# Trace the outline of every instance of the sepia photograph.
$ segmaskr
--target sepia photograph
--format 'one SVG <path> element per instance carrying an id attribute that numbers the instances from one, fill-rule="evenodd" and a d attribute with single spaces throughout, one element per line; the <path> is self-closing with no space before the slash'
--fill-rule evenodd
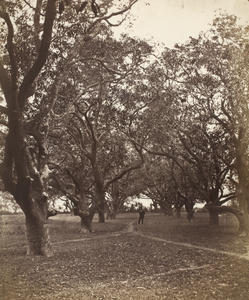
<path id="1" fill-rule="evenodd" d="M 0 0 L 0 300 L 249 300 L 249 0 Z"/>

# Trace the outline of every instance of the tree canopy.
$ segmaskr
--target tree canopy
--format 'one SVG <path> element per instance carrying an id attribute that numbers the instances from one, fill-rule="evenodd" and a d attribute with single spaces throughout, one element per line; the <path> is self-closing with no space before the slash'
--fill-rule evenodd
<path id="1" fill-rule="evenodd" d="M 248 149 L 249 131 L 248 124 L 248 72 L 249 54 L 248 27 L 239 25 L 235 16 L 218 15 L 209 30 L 195 38 L 190 37 L 186 43 L 170 49 L 165 48 L 161 55 L 155 56 L 153 47 L 146 42 L 123 35 L 119 40 L 114 39 L 110 28 L 122 23 L 135 1 L 125 1 L 121 3 L 116 1 L 71 1 L 37 0 L 35 5 L 30 1 L 17 2 L 1 1 L 0 17 L 3 27 L 0 36 L 2 46 L 0 51 L 1 59 L 0 67 L 2 143 L 3 147 L 0 173 L 4 187 L 13 197 L 24 213 L 26 218 L 29 254 L 50 255 L 49 230 L 47 224 L 49 197 L 53 194 L 63 195 L 72 202 L 81 217 L 82 224 L 91 230 L 91 221 L 95 212 L 99 213 L 100 221 L 104 221 L 104 210 L 112 208 L 117 212 L 117 208 L 128 196 L 142 193 L 150 197 L 164 209 L 171 212 L 172 205 L 178 205 L 180 197 L 190 209 L 195 200 L 205 202 L 210 212 L 211 223 L 216 224 L 219 212 L 228 211 L 239 217 L 241 233 L 248 229 L 249 198 Z M 229 200 L 238 200 L 238 209 L 229 205 Z"/>

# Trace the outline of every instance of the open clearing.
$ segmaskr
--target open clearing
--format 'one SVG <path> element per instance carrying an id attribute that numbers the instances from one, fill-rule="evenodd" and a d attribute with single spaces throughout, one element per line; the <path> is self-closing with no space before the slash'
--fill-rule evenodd
<path id="1" fill-rule="evenodd" d="M 100 224 L 94 221 L 94 233 L 82 235 L 79 231 L 79 218 L 68 215 L 58 215 L 50 219 L 51 229 L 51 238 L 54 254 L 51 258 L 26 256 L 26 242 L 24 220 L 23 215 L 0 216 L 1 233 L 0 256 L 1 267 L 0 272 L 1 279 L 0 296 L 1 300 L 32 299 L 66 300 L 103 299 L 148 299 L 191 300 L 195 299 L 206 300 L 244 300 L 249 299 L 249 271 L 248 238 L 239 236 L 235 234 L 238 228 L 238 222 L 229 214 L 220 217 L 220 228 L 209 228 L 208 223 L 208 213 L 197 213 L 195 222 L 188 223 L 183 212 L 181 219 L 177 220 L 172 217 L 167 217 L 162 214 L 146 213 L 144 224 L 137 225 L 137 214 L 119 214 L 116 220 L 109 220 L 104 224 Z"/>

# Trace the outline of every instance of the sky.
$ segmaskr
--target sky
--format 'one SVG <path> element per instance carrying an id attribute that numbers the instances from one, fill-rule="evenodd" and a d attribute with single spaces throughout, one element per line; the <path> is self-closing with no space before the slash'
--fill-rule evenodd
<path id="1" fill-rule="evenodd" d="M 116 33 L 126 32 L 133 37 L 138 37 L 152 41 L 163 43 L 168 47 L 173 47 L 175 43 L 183 43 L 188 40 L 189 36 L 196 37 L 202 31 L 206 31 L 214 18 L 216 13 L 220 9 L 224 12 L 238 16 L 243 24 L 249 24 L 249 0 L 146 0 L 139 0 L 133 7 L 131 11 L 132 16 L 131 21 L 134 24 L 129 28 L 129 22 L 125 22 L 122 26 L 116 29 Z"/>

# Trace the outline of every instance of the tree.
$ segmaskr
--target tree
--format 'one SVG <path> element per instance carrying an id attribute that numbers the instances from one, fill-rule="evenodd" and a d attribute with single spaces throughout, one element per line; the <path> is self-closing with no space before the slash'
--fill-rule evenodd
<path id="1" fill-rule="evenodd" d="M 165 49 L 160 61 L 156 61 L 154 65 L 149 69 L 148 84 L 152 90 L 158 89 L 158 96 L 144 115 L 144 125 L 151 128 L 145 149 L 149 154 L 162 156 L 173 162 L 180 173 L 176 172 L 178 176 L 173 176 L 176 186 L 180 187 L 180 192 L 190 199 L 192 197 L 202 199 L 208 203 L 211 224 L 218 224 L 218 212 L 228 211 L 233 213 L 239 218 L 241 230 L 245 229 L 246 196 L 247 184 L 247 167 L 248 143 L 248 98 L 246 88 L 248 80 L 248 67 L 245 62 L 246 56 L 248 29 L 237 25 L 235 16 L 221 16 L 214 21 L 214 26 L 207 32 L 202 34 L 196 39 L 191 38 L 185 45 L 176 45 L 174 49 Z M 231 183 L 231 178 L 240 177 L 243 187 L 238 190 L 244 191 L 244 198 L 240 194 L 239 201 L 244 212 L 244 216 L 238 211 L 229 206 L 222 205 L 239 194 Z M 243 175 L 237 176 L 243 170 Z M 181 179 L 180 172 L 185 179 Z"/>
<path id="2" fill-rule="evenodd" d="M 214 20 L 213 25 L 209 32 L 202 34 L 196 39 L 191 38 L 187 45 L 178 48 L 185 53 L 181 56 L 182 74 L 182 78 L 185 82 L 185 100 L 188 92 L 189 99 L 186 103 L 187 106 L 191 105 L 195 106 L 194 112 L 199 115 L 199 121 L 203 124 L 202 128 L 203 133 L 207 139 L 210 150 L 204 149 L 206 153 L 210 152 L 209 156 L 213 162 L 214 169 L 211 174 L 215 177 L 216 187 L 210 186 L 210 195 L 214 199 L 207 202 L 212 202 L 212 205 L 208 205 L 210 212 L 216 213 L 224 211 L 229 211 L 235 214 L 240 220 L 240 232 L 246 231 L 248 226 L 248 166 L 247 162 L 248 152 L 248 95 L 247 91 L 248 79 L 248 53 L 247 49 L 248 41 L 248 27 L 244 27 L 237 24 L 237 20 L 235 16 L 221 15 Z M 236 196 L 239 202 L 240 207 L 240 211 L 235 210 L 230 207 L 221 205 L 231 197 L 234 197 L 233 193 L 236 188 Z M 229 187 L 228 181 L 229 175 L 233 183 L 238 179 L 237 183 L 233 188 L 231 193 L 227 198 L 221 189 L 222 185 L 226 182 L 226 187 Z M 220 201 L 220 197 L 226 198 Z"/>
<path id="3" fill-rule="evenodd" d="M 28 247 L 28 255 L 52 255 L 49 239 L 49 228 L 47 224 L 47 206 L 48 196 L 47 192 L 49 175 L 47 143 L 47 137 L 49 129 L 49 117 L 57 98 L 58 90 L 67 68 L 57 70 L 61 74 L 56 77 L 56 83 L 50 93 L 49 97 L 37 96 L 36 91 L 36 85 L 44 83 L 44 78 L 41 72 L 50 56 L 56 54 L 57 39 L 52 40 L 63 21 L 63 13 L 71 15 L 73 19 L 78 18 L 87 35 L 101 22 L 107 22 L 112 16 L 116 16 L 128 11 L 136 1 L 127 2 L 126 6 L 115 12 L 107 12 L 113 5 L 112 0 L 100 7 L 92 0 L 92 11 L 88 6 L 83 12 L 83 6 L 78 11 L 79 15 L 71 14 L 76 5 L 73 1 L 66 10 L 63 0 L 59 4 L 54 0 L 43 1 L 38 0 L 35 8 L 26 1 L 12 3 L 2 0 L 0 10 L 0 17 L 5 25 L 5 31 L 1 33 L 1 44 L 6 46 L 1 51 L 2 60 L 0 66 L 0 84 L 6 103 L 1 109 L 1 113 L 7 116 L 7 123 L 4 119 L 0 122 L 7 127 L 7 135 L 5 141 L 5 151 L 0 173 L 6 190 L 11 193 L 25 214 L 27 231 Z M 72 59 L 73 50 L 67 55 L 68 47 L 62 54 L 62 59 L 55 60 L 54 71 L 57 64 L 61 64 L 65 58 Z M 25 52 L 22 51 L 21 39 L 27 36 L 29 43 L 25 45 Z M 83 37 L 68 39 L 68 44 L 77 43 L 79 38 L 83 39 Z M 64 28 L 74 26 L 67 18 Z M 32 110 L 36 110 L 34 120 L 30 119 Z M 40 121 L 33 129 L 32 126 L 36 121 Z M 48 96 L 45 89 L 44 95 Z M 56 13 L 59 8 L 59 15 Z"/>
<path id="4" fill-rule="evenodd" d="M 120 212 L 119 211 L 123 209 L 125 204 L 129 198 L 135 195 L 136 195 L 136 191 L 134 179 L 134 173 L 135 173 L 137 169 L 130 172 L 128 173 L 119 180 L 114 182 L 110 185 L 108 190 L 106 194 L 107 218 L 112 219 L 116 219 L 116 215 Z"/>
<path id="5" fill-rule="evenodd" d="M 104 222 L 104 213 L 106 205 L 105 196 L 110 186 L 132 171 L 140 167 L 142 162 L 141 151 L 132 144 L 126 134 L 130 124 L 123 124 L 122 119 L 128 120 L 129 112 L 125 109 L 127 104 L 120 96 L 120 90 L 125 90 L 127 82 L 131 82 L 131 78 L 143 62 L 143 58 L 150 54 L 151 49 L 146 43 L 125 37 L 120 41 L 114 40 L 107 28 L 103 27 L 99 35 L 86 45 L 85 49 L 79 49 L 74 58 L 74 63 L 64 83 L 62 92 L 59 96 L 64 106 L 57 109 L 59 113 L 53 116 L 54 124 L 54 133 L 50 134 L 51 138 L 55 137 L 54 145 L 58 144 L 58 140 L 63 134 L 65 143 L 59 142 L 60 149 L 64 148 L 58 160 L 58 151 L 54 151 L 54 160 L 63 161 L 63 165 L 58 163 L 62 178 L 66 169 L 71 178 L 71 184 L 63 185 L 57 175 L 53 176 L 60 191 L 70 198 L 76 207 L 81 203 L 85 203 L 84 209 L 79 209 L 78 213 L 82 220 L 88 217 L 89 223 L 94 214 L 98 210 L 100 222 Z M 85 196 L 87 186 L 91 187 L 91 213 L 89 209 Z M 133 102 L 129 102 L 130 110 L 134 110 L 133 106 L 139 99 Z M 135 89 L 136 85 L 132 83 L 130 88 Z M 88 185 L 84 177 L 88 178 Z M 74 166 L 78 164 L 80 168 Z M 84 190 L 84 194 L 79 192 Z"/>
<path id="6" fill-rule="evenodd" d="M 171 169 L 169 165 L 170 162 L 163 157 L 151 155 L 146 157 L 144 169 L 143 167 L 142 171 L 143 173 L 141 175 L 143 183 L 143 189 L 139 192 L 152 200 L 154 207 L 160 206 L 161 210 L 167 215 L 172 216 L 173 214 L 173 206 L 175 203 L 175 187 L 170 173 Z"/>

